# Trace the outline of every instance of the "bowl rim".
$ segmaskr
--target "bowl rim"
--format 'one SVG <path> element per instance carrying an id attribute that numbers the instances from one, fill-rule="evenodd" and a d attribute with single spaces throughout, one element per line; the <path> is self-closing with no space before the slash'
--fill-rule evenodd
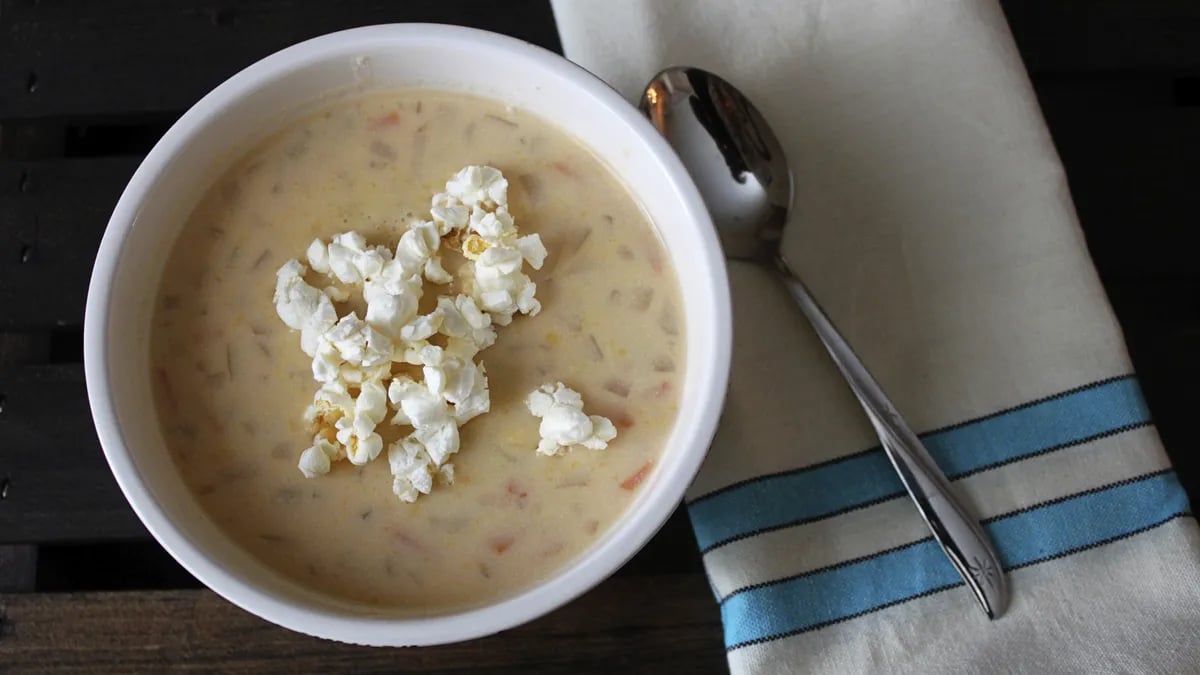
<path id="1" fill-rule="evenodd" d="M 680 502 L 706 454 L 722 408 L 729 376 L 732 336 L 730 298 L 724 258 L 700 194 L 669 145 L 615 89 L 585 69 L 552 52 L 519 39 L 483 30 L 442 24 L 408 23 L 359 27 L 315 37 L 273 53 L 238 72 L 203 97 L 170 128 L 142 161 L 114 208 L 97 253 L 87 297 L 84 321 L 84 370 L 91 413 L 106 460 L 124 496 L 146 528 L 176 561 L 214 592 L 243 609 L 296 632 L 349 643 L 388 646 L 432 645 L 471 639 L 509 629 L 549 613 L 598 585 L 639 551 L 660 528 Z M 212 119 L 253 89 L 302 66 L 328 59 L 364 42 L 430 40 L 468 42 L 475 48 L 510 52 L 574 84 L 603 105 L 603 114 L 619 117 L 653 152 L 682 198 L 686 219 L 698 223 L 700 263 L 714 272 L 712 303 L 712 372 L 708 374 L 701 423 L 683 439 L 677 452 L 685 453 L 659 494 L 648 495 L 626 521 L 611 531 L 607 555 L 583 557 L 561 568 L 543 582 L 488 605 L 433 616 L 354 616 L 284 598 L 233 572 L 192 541 L 176 525 L 154 497 L 125 442 L 111 388 L 108 356 L 114 335 L 108 324 L 116 270 L 142 201 L 173 157 Z"/>

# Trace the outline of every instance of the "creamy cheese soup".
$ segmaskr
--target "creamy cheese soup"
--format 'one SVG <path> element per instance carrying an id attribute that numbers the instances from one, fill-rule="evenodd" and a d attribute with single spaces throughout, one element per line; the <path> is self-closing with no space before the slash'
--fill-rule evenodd
<path id="1" fill-rule="evenodd" d="M 485 604 L 529 587 L 577 557 L 622 514 L 653 469 L 676 417 L 685 350 L 678 284 L 651 222 L 613 174 L 585 148 L 549 123 L 492 101 L 456 94 L 412 90 L 344 102 L 292 125 L 255 148 L 215 182 L 184 226 L 165 267 L 153 320 L 151 364 L 159 417 L 172 458 L 202 508 L 229 536 L 268 566 L 302 585 L 340 599 L 408 613 L 432 613 Z M 461 427 L 461 450 L 452 457 L 457 479 L 408 504 L 396 498 L 386 455 L 362 466 L 336 461 L 328 474 L 307 480 L 297 468 L 299 454 L 312 443 L 312 429 L 302 418 L 317 386 L 298 334 L 279 321 L 272 299 L 276 270 L 291 257 L 302 260 L 310 242 L 354 229 L 371 243 L 392 248 L 414 218 L 428 219 L 430 197 L 462 166 L 487 164 L 499 168 L 509 180 L 509 208 L 523 234 L 539 233 L 549 253 L 542 270 L 529 270 L 543 310 L 499 328 L 496 344 L 478 354 L 490 380 L 491 410 Z M 523 402 L 538 386 L 559 381 L 583 394 L 586 412 L 610 417 L 619 432 L 606 450 L 575 449 L 557 458 L 537 454 L 539 423 Z M 411 431 L 384 421 L 377 429 L 388 444 Z M 429 312 L 437 293 L 426 292 L 420 311 Z"/>

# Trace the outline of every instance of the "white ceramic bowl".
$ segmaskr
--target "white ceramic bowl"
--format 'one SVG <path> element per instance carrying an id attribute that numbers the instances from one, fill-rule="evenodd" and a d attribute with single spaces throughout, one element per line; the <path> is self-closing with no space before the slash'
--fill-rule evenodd
<path id="1" fill-rule="evenodd" d="M 235 75 L 197 103 L 162 138 L 135 173 L 115 209 L 98 252 L 87 301 L 84 338 L 87 386 L 94 419 L 109 465 L 130 504 L 151 533 L 187 570 L 226 599 L 265 619 L 300 632 L 353 643 L 400 646 L 445 643 L 490 634 L 536 618 L 582 594 L 616 570 L 652 537 L 677 505 L 705 455 L 721 410 L 729 370 L 731 337 L 729 295 L 723 257 L 701 197 L 672 151 L 633 107 L 599 79 L 555 54 L 515 39 L 481 31 L 438 25 L 407 24 L 359 28 L 317 38 L 278 52 Z M 582 141 L 617 172 L 651 216 L 664 239 L 682 287 L 686 315 L 687 359 L 680 414 L 659 464 L 628 511 L 580 557 L 534 587 L 514 597 L 475 609 L 433 617 L 411 618 L 333 600 L 285 580 L 236 546 L 207 518 L 189 494 L 167 452 L 156 419 L 149 374 L 148 336 L 157 284 L 169 249 L 191 210 L 215 178 L 257 140 L 291 120 L 342 97 L 409 86 L 468 92 L 502 101 L 545 118 Z"/>

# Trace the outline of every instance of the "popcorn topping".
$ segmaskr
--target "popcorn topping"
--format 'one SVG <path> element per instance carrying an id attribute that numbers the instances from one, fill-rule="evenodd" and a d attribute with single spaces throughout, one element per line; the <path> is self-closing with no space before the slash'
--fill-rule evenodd
<path id="1" fill-rule="evenodd" d="M 433 480 L 429 459 L 420 443 L 409 439 L 404 439 L 389 446 L 388 455 L 389 467 L 393 477 L 393 492 L 404 502 L 414 502 L 420 494 L 428 494 L 432 490 Z"/>
<path id="2" fill-rule="evenodd" d="M 396 249 L 395 262 L 398 267 L 396 271 L 406 277 L 411 277 L 421 272 L 429 259 L 434 255 L 440 246 L 440 235 L 437 225 L 430 221 L 422 221 L 411 225 L 409 230 L 402 235 Z"/>
<path id="3" fill-rule="evenodd" d="M 328 473 L 332 461 L 336 460 L 341 453 L 340 448 L 321 436 L 316 436 L 313 441 L 314 444 L 301 454 L 299 465 L 300 470 L 307 478 L 311 478 Z"/>
<path id="4" fill-rule="evenodd" d="M 575 446 L 598 450 L 606 448 L 608 443 L 616 437 L 616 428 L 610 420 L 601 416 L 584 414 L 582 395 L 559 382 L 554 384 L 545 384 L 529 394 L 525 404 L 533 416 L 541 418 L 539 432 L 541 439 L 537 448 L 538 453 L 551 456 L 563 454 Z"/>
<path id="5" fill-rule="evenodd" d="M 461 294 L 452 299 L 447 296 L 439 296 L 438 310 L 442 317 L 440 332 L 449 337 L 458 339 L 449 341 L 448 351 L 457 345 L 463 346 L 452 350 L 460 358 L 470 358 L 480 351 L 489 347 L 495 342 L 496 332 L 491 326 L 491 316 L 480 309 L 472 297 Z"/>
<path id="6" fill-rule="evenodd" d="M 431 460 L 419 442 L 411 438 L 401 440 L 389 446 L 388 457 L 389 467 L 393 476 L 393 492 L 404 502 L 414 502 L 420 494 L 430 494 L 436 477 L 446 484 L 454 484 L 454 464 L 447 463 L 434 470 Z"/>
<path id="7" fill-rule="evenodd" d="M 540 270 L 543 265 L 547 252 L 539 234 L 533 234 L 518 238 L 516 244 L 517 248 L 526 262 L 528 262 L 533 269 Z"/>
<path id="8" fill-rule="evenodd" d="M 479 415 L 488 412 L 490 408 L 490 396 L 484 367 L 481 363 L 469 394 L 460 401 L 454 404 L 453 414 L 458 424 L 462 425 Z"/>
<path id="9" fill-rule="evenodd" d="M 310 264 L 315 271 L 331 275 L 341 282 L 347 284 L 361 283 L 368 278 L 379 275 L 383 267 L 391 258 L 390 252 L 384 247 L 368 247 L 363 236 L 355 232 L 348 232 L 334 236 L 329 244 L 325 245 L 320 240 L 316 240 L 311 244 L 307 252 Z"/>
<path id="10" fill-rule="evenodd" d="M 513 315 L 519 311 L 524 314 L 535 315 L 540 311 L 540 304 L 533 298 L 537 287 L 521 270 L 523 257 L 516 248 L 490 243 L 474 262 L 474 276 L 473 295 L 481 308 L 492 314 L 493 322 L 499 325 L 507 325 L 511 322 Z"/>
<path id="11" fill-rule="evenodd" d="M 391 362 L 393 348 L 390 338 L 359 319 L 354 312 L 341 318 L 335 326 L 325 334 L 324 338 L 336 349 L 342 360 L 355 366 L 371 367 Z"/>
<path id="12" fill-rule="evenodd" d="M 375 430 L 376 426 L 383 421 L 387 411 L 387 396 L 381 383 L 377 381 L 367 381 L 362 383 L 351 413 L 338 419 L 335 424 L 337 430 L 336 439 L 345 449 L 346 455 L 350 462 L 361 466 L 379 455 L 383 447 L 382 437 Z"/>
<path id="13" fill-rule="evenodd" d="M 494 208 L 507 205 L 507 194 L 508 182 L 499 170 L 486 166 L 468 166 L 461 170 L 446 183 L 446 193 L 460 203 L 470 207 Z M 434 203 L 437 204 L 439 198 L 435 197 Z"/>
<path id="14" fill-rule="evenodd" d="M 319 336 L 333 327 L 337 320 L 337 314 L 329 297 L 306 283 L 302 277 L 306 267 L 294 259 L 286 262 L 277 273 L 277 282 L 274 297 L 277 313 L 287 326 L 302 333 L 302 347 L 309 356 L 315 355 Z"/>
<path id="15" fill-rule="evenodd" d="M 445 235 L 452 231 L 464 228 L 468 222 L 470 214 L 470 208 L 454 197 L 446 193 L 439 193 L 432 198 L 431 215 L 438 228 L 440 234 Z"/>
<path id="16" fill-rule="evenodd" d="M 482 205 L 472 209 L 469 221 L 469 229 L 487 242 L 511 240 L 515 238 L 517 231 L 512 218 L 505 207 L 501 206 L 494 211 L 487 211 Z"/>
<path id="17" fill-rule="evenodd" d="M 522 271 L 524 263 L 540 270 L 547 253 L 538 234 L 521 236 L 507 206 L 508 182 L 498 169 L 471 165 L 457 172 L 431 200 L 430 219 L 411 223 L 393 250 L 368 244 L 364 236 L 352 231 L 313 241 L 305 251 L 308 267 L 292 259 L 279 268 L 274 300 L 281 321 L 301 334 L 301 347 L 312 359 L 312 376 L 320 385 L 303 417 L 313 429 L 313 444 L 300 454 L 299 469 L 309 479 L 329 472 L 332 464 L 343 459 L 360 466 L 382 454 L 384 443 L 378 429 L 392 411 L 389 423 L 412 430 L 386 448 L 396 496 L 408 503 L 431 491 L 436 481 L 451 485 L 455 466 L 448 460 L 460 447 L 459 427 L 491 408 L 486 369 L 474 359 L 496 341 L 496 327 L 509 324 L 515 314 L 537 315 L 536 285 Z M 581 400 L 576 408 L 545 408 L 542 436 L 555 439 L 554 452 L 571 443 L 600 448 L 616 434 L 607 419 L 583 416 Z M 441 287 L 457 281 L 463 292 L 439 295 L 435 309 L 424 315 L 417 310 L 427 282 Z M 350 301 L 351 289 L 359 286 L 367 309 L 362 317 L 352 311 L 339 317 L 333 303 Z M 444 239 L 467 259 L 453 276 L 445 267 L 440 251 Z M 322 289 L 309 285 L 303 278 L 308 269 L 333 281 Z M 394 363 L 421 367 L 421 382 L 396 371 Z"/>
<path id="18" fill-rule="evenodd" d="M 388 389 L 388 398 L 397 409 L 391 423 L 399 425 L 409 425 L 415 428 L 428 427 L 441 424 L 451 419 L 449 409 L 445 401 L 425 385 L 404 376 L 398 376 L 392 379 Z"/>

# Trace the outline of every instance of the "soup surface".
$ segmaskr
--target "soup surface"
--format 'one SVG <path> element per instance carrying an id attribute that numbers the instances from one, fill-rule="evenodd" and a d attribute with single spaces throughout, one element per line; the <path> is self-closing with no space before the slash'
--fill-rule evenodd
<path id="1" fill-rule="evenodd" d="M 604 165 L 574 140 L 539 118 L 491 101 L 458 94 L 412 90 L 344 102 L 297 123 L 262 143 L 219 178 L 190 216 L 166 264 L 154 316 L 151 357 L 159 416 L 172 458 L 203 509 L 233 539 L 270 567 L 302 585 L 344 600 L 415 613 L 432 613 L 482 604 L 525 589 L 572 560 L 602 534 L 631 502 L 661 451 L 676 415 L 685 347 L 677 283 L 655 231 L 642 210 Z M 278 319 L 272 299 L 276 271 L 288 258 L 302 259 L 310 241 L 354 229 L 372 243 L 392 248 L 413 219 L 428 219 L 429 200 L 460 167 L 473 164 L 495 165 L 509 180 L 509 208 L 523 234 L 539 233 L 549 253 L 542 270 L 531 271 L 543 310 L 499 328 L 496 344 L 479 354 L 490 379 L 491 411 L 463 425 L 454 485 L 441 485 L 411 504 L 396 499 L 386 456 L 359 467 L 340 460 L 327 475 L 306 480 L 296 462 L 313 437 L 302 415 L 317 386 L 299 337 Z M 526 409 L 524 398 L 541 384 L 561 381 L 583 394 L 586 412 L 610 417 L 619 433 L 606 450 L 577 449 L 557 458 L 537 454 L 539 421 Z M 408 432 L 385 422 L 377 428 L 388 444 Z"/>

